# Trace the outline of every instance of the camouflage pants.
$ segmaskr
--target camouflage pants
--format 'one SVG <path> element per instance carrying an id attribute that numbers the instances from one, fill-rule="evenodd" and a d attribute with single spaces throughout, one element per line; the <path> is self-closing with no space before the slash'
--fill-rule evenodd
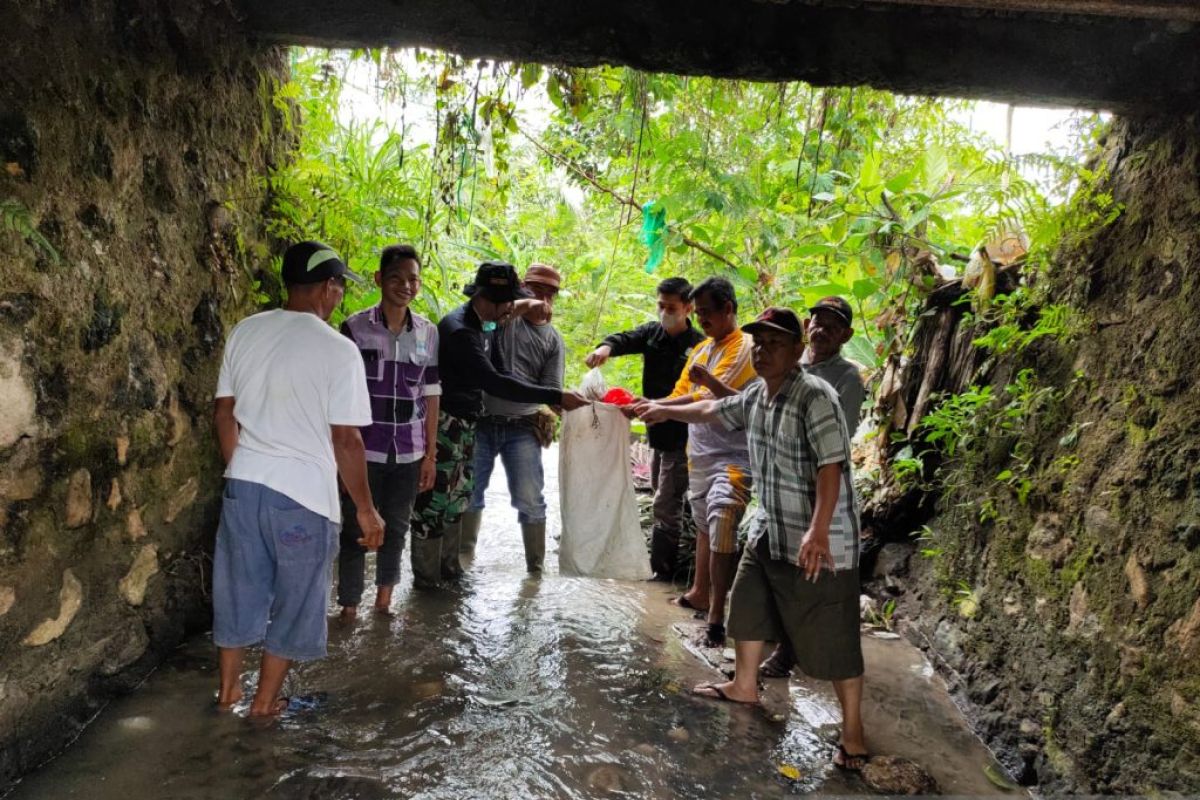
<path id="1" fill-rule="evenodd" d="M 435 481 L 432 489 L 418 496 L 413 509 L 411 524 L 411 532 L 414 539 L 435 539 L 443 536 L 448 526 L 456 524 L 469 505 L 474 483 L 473 469 L 476 429 L 476 423 L 442 412 L 439 415 Z"/>

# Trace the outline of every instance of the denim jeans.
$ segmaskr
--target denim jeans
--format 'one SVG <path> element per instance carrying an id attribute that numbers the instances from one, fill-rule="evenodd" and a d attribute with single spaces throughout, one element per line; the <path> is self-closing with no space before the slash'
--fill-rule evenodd
<path id="1" fill-rule="evenodd" d="M 338 525 L 263 484 L 232 479 L 226 481 L 213 562 L 213 641 L 220 648 L 239 648 L 263 642 L 266 651 L 281 658 L 300 660 L 318 659 L 326 655 L 327 624 L 325 616 L 331 565 L 337 547 Z"/>
<path id="2" fill-rule="evenodd" d="M 485 505 L 485 495 L 494 467 L 495 457 L 499 456 L 503 464 L 513 505 L 518 512 L 518 521 L 522 524 L 545 522 L 546 508 L 543 495 L 544 478 L 542 460 L 542 449 L 530 424 L 498 424 L 485 418 L 480 420 L 477 428 L 474 457 L 475 481 L 470 510 L 482 510 Z"/>

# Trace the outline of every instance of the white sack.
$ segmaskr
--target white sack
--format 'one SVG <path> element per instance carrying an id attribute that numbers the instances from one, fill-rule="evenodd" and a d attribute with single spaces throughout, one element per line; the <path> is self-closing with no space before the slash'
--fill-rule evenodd
<path id="1" fill-rule="evenodd" d="M 559 476 L 562 528 L 559 556 L 561 573 L 641 581 L 650 576 L 647 547 L 640 526 L 629 461 L 630 443 L 630 424 L 617 406 L 601 403 L 564 413 L 559 448 Z"/>

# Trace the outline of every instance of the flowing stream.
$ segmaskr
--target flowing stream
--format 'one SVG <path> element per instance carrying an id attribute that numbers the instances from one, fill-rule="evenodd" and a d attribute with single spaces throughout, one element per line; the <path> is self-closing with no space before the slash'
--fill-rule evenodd
<path id="1" fill-rule="evenodd" d="M 214 650 L 206 636 L 187 641 L 137 692 L 113 702 L 65 753 L 19 783 L 10 798 L 87 798 L 91 800 L 146 798 L 501 798 L 774 798 L 808 793 L 859 794 L 867 791 L 859 779 L 831 767 L 839 713 L 830 686 L 799 679 L 769 682 L 763 711 L 688 697 L 692 684 L 721 677 L 684 648 L 672 625 L 692 622 L 684 612 L 666 603 L 673 591 L 663 585 L 559 576 L 553 541 L 544 578 L 525 576 L 519 532 L 497 464 L 475 562 L 461 588 L 433 595 L 411 592 L 407 562 L 389 619 L 366 613 L 353 625 L 331 623 L 329 658 L 294 669 L 286 691 L 322 697 L 315 707 L 267 725 L 210 709 L 216 681 Z M 993 758 L 969 730 L 921 653 L 904 642 L 867 638 L 865 717 L 872 751 L 910 757 L 925 766 L 946 794 L 999 794 L 982 770 Z M 557 453 L 545 455 L 551 534 L 557 534 Z M 247 660 L 247 680 L 254 679 L 254 652 Z"/>

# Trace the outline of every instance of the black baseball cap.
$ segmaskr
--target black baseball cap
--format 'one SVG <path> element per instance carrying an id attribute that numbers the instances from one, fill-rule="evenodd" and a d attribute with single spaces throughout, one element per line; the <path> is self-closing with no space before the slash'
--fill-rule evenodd
<path id="1" fill-rule="evenodd" d="M 779 307 L 768 307 L 755 320 L 742 326 L 740 330 L 752 334 L 758 331 L 771 330 L 779 331 L 799 338 L 803 337 L 803 328 L 797 315 L 790 309 Z"/>
<path id="2" fill-rule="evenodd" d="M 283 282 L 288 285 L 314 284 L 336 277 L 341 276 L 359 283 L 365 282 L 361 277 L 351 271 L 332 248 L 320 242 L 314 241 L 304 241 L 291 245 L 284 254 L 281 272 Z"/>
<path id="3" fill-rule="evenodd" d="M 517 299 L 534 297 L 533 293 L 521 286 L 521 281 L 514 266 L 506 262 L 486 261 L 479 265 L 474 282 L 465 286 L 463 290 L 465 295 L 472 298 L 477 292 L 493 303 L 511 302 Z"/>
<path id="4" fill-rule="evenodd" d="M 809 309 L 810 315 L 822 309 L 831 312 L 838 316 L 844 321 L 847 326 L 852 326 L 853 314 L 852 309 L 848 301 L 839 296 L 828 296 L 821 299 Z"/>

